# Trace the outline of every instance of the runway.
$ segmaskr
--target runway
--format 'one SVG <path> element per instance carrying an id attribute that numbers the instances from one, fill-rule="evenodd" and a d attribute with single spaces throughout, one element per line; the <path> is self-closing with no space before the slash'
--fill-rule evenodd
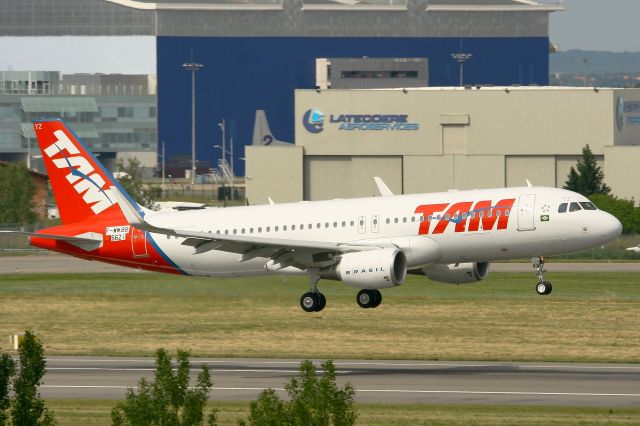
<path id="1" fill-rule="evenodd" d="M 626 364 L 589 364 L 466 362 L 336 360 L 335 364 L 340 385 L 350 382 L 356 387 L 356 401 L 372 403 L 504 404 L 621 407 L 640 407 L 640 365 Z M 41 391 L 44 398 L 73 399 L 123 399 L 127 388 L 135 386 L 140 377 L 153 378 L 154 360 L 149 358 L 48 357 L 47 372 Z M 193 382 L 201 364 L 205 363 L 210 367 L 214 383 L 212 398 L 218 400 L 253 400 L 263 389 L 271 387 L 285 395 L 283 388 L 291 377 L 297 375 L 301 360 L 277 359 L 191 359 Z"/>
<path id="2" fill-rule="evenodd" d="M 89 261 L 59 254 L 40 254 L 36 255 L 12 256 L 0 256 L 0 274 L 47 273 L 134 273 L 138 270 L 95 261 Z M 549 262 L 544 266 L 549 273 L 557 272 L 640 272 L 640 262 L 614 263 L 558 263 Z M 498 272 L 526 272 L 535 273 L 530 263 L 491 263 L 491 271 Z M 147 273 L 143 271 L 138 272 Z"/>

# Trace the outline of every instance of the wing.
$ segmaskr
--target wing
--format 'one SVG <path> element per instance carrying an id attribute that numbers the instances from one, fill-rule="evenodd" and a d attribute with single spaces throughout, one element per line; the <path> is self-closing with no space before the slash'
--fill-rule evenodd
<path id="1" fill-rule="evenodd" d="M 276 270 L 291 266 L 304 269 L 328 266 L 334 263 L 341 254 L 349 252 L 372 250 L 397 246 L 389 243 L 369 244 L 359 244 L 335 242 L 323 242 L 239 235 L 214 234 L 209 232 L 182 230 L 155 226 L 144 219 L 140 211 L 114 187 L 111 187 L 129 225 L 149 232 L 185 238 L 182 244 L 193 247 L 196 255 L 212 250 L 222 251 L 240 254 L 239 261 L 242 262 L 259 257 L 272 259 L 270 268 Z"/>

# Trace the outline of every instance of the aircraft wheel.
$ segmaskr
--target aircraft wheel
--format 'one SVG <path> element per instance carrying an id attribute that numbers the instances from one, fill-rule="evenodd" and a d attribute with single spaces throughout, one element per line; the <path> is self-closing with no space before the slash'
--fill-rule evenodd
<path id="1" fill-rule="evenodd" d="M 316 312 L 320 312 L 321 311 L 325 308 L 326 304 L 326 297 L 321 293 L 317 293 L 318 304 L 315 310 Z"/>
<path id="2" fill-rule="evenodd" d="M 382 300 L 382 296 L 380 291 L 378 290 L 371 290 L 371 291 L 373 298 L 373 302 L 371 306 L 371 308 L 375 308 L 379 306 L 381 304 Z"/>
<path id="3" fill-rule="evenodd" d="M 550 284 L 547 280 L 542 282 L 538 283 L 536 287 L 536 292 L 540 295 L 548 295 L 552 290 L 551 282 Z"/>
<path id="4" fill-rule="evenodd" d="M 307 312 L 313 312 L 318 310 L 318 306 L 320 306 L 320 298 L 316 294 L 311 292 L 306 292 L 308 293 L 303 294 L 300 300 L 300 305 L 303 310 Z"/>
<path id="5" fill-rule="evenodd" d="M 374 297 L 371 291 L 366 289 L 363 289 L 358 292 L 356 299 L 358 304 L 361 308 L 369 308 L 373 306 L 374 302 Z"/>

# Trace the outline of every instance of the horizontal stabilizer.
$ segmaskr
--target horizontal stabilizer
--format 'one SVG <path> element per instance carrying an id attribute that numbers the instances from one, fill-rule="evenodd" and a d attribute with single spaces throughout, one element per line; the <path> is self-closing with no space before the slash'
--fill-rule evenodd
<path id="1" fill-rule="evenodd" d="M 89 232 L 73 236 L 49 234 L 45 234 L 36 232 L 12 231 L 0 231 L 0 234 L 6 234 L 25 235 L 25 236 L 63 241 L 85 251 L 93 251 L 103 246 L 103 235 L 98 233 Z"/>

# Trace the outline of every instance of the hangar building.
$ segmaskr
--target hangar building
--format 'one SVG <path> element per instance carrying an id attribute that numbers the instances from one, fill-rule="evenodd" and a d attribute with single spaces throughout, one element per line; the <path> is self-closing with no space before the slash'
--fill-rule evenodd
<path id="1" fill-rule="evenodd" d="M 292 142 L 294 134 L 294 89 L 313 89 L 316 85 L 316 60 L 320 58 L 418 58 L 428 62 L 428 80 L 418 85 L 459 85 L 461 70 L 464 83 L 504 85 L 548 85 L 549 41 L 549 13 L 562 10 L 562 6 L 529 0 L 372 0 L 365 1 L 305 0 L 4 0 L 0 4 L 0 35 L 151 35 L 157 38 L 158 108 L 158 140 L 166 141 L 166 156 L 191 153 L 191 72 L 183 69 L 183 64 L 192 60 L 204 66 L 196 75 L 197 135 L 197 159 L 215 160 L 212 146 L 220 141 L 221 133 L 217 123 L 227 122 L 226 134 L 238 144 L 235 151 L 242 153 L 241 146 L 251 143 L 256 110 L 266 110 L 273 131 L 282 140 Z M 461 67 L 451 54 L 465 53 L 473 55 Z M 244 164 L 239 158 L 234 167 L 242 174 Z M 360 69 L 351 69 L 344 75 L 361 75 Z"/>
<path id="2" fill-rule="evenodd" d="M 640 89 L 615 89 L 556 87 L 437 87 L 413 89 L 323 90 L 296 90 L 296 147 L 247 147 L 247 196 L 250 204 L 265 204 L 268 195 L 278 202 L 371 196 L 379 193 L 371 177 L 380 176 L 394 193 L 411 193 L 508 186 L 524 186 L 528 178 L 534 185 L 563 187 L 570 169 L 580 159 L 582 148 L 588 144 L 604 169 L 606 182 L 618 196 L 640 200 L 640 175 L 636 172 L 640 155 Z"/>

